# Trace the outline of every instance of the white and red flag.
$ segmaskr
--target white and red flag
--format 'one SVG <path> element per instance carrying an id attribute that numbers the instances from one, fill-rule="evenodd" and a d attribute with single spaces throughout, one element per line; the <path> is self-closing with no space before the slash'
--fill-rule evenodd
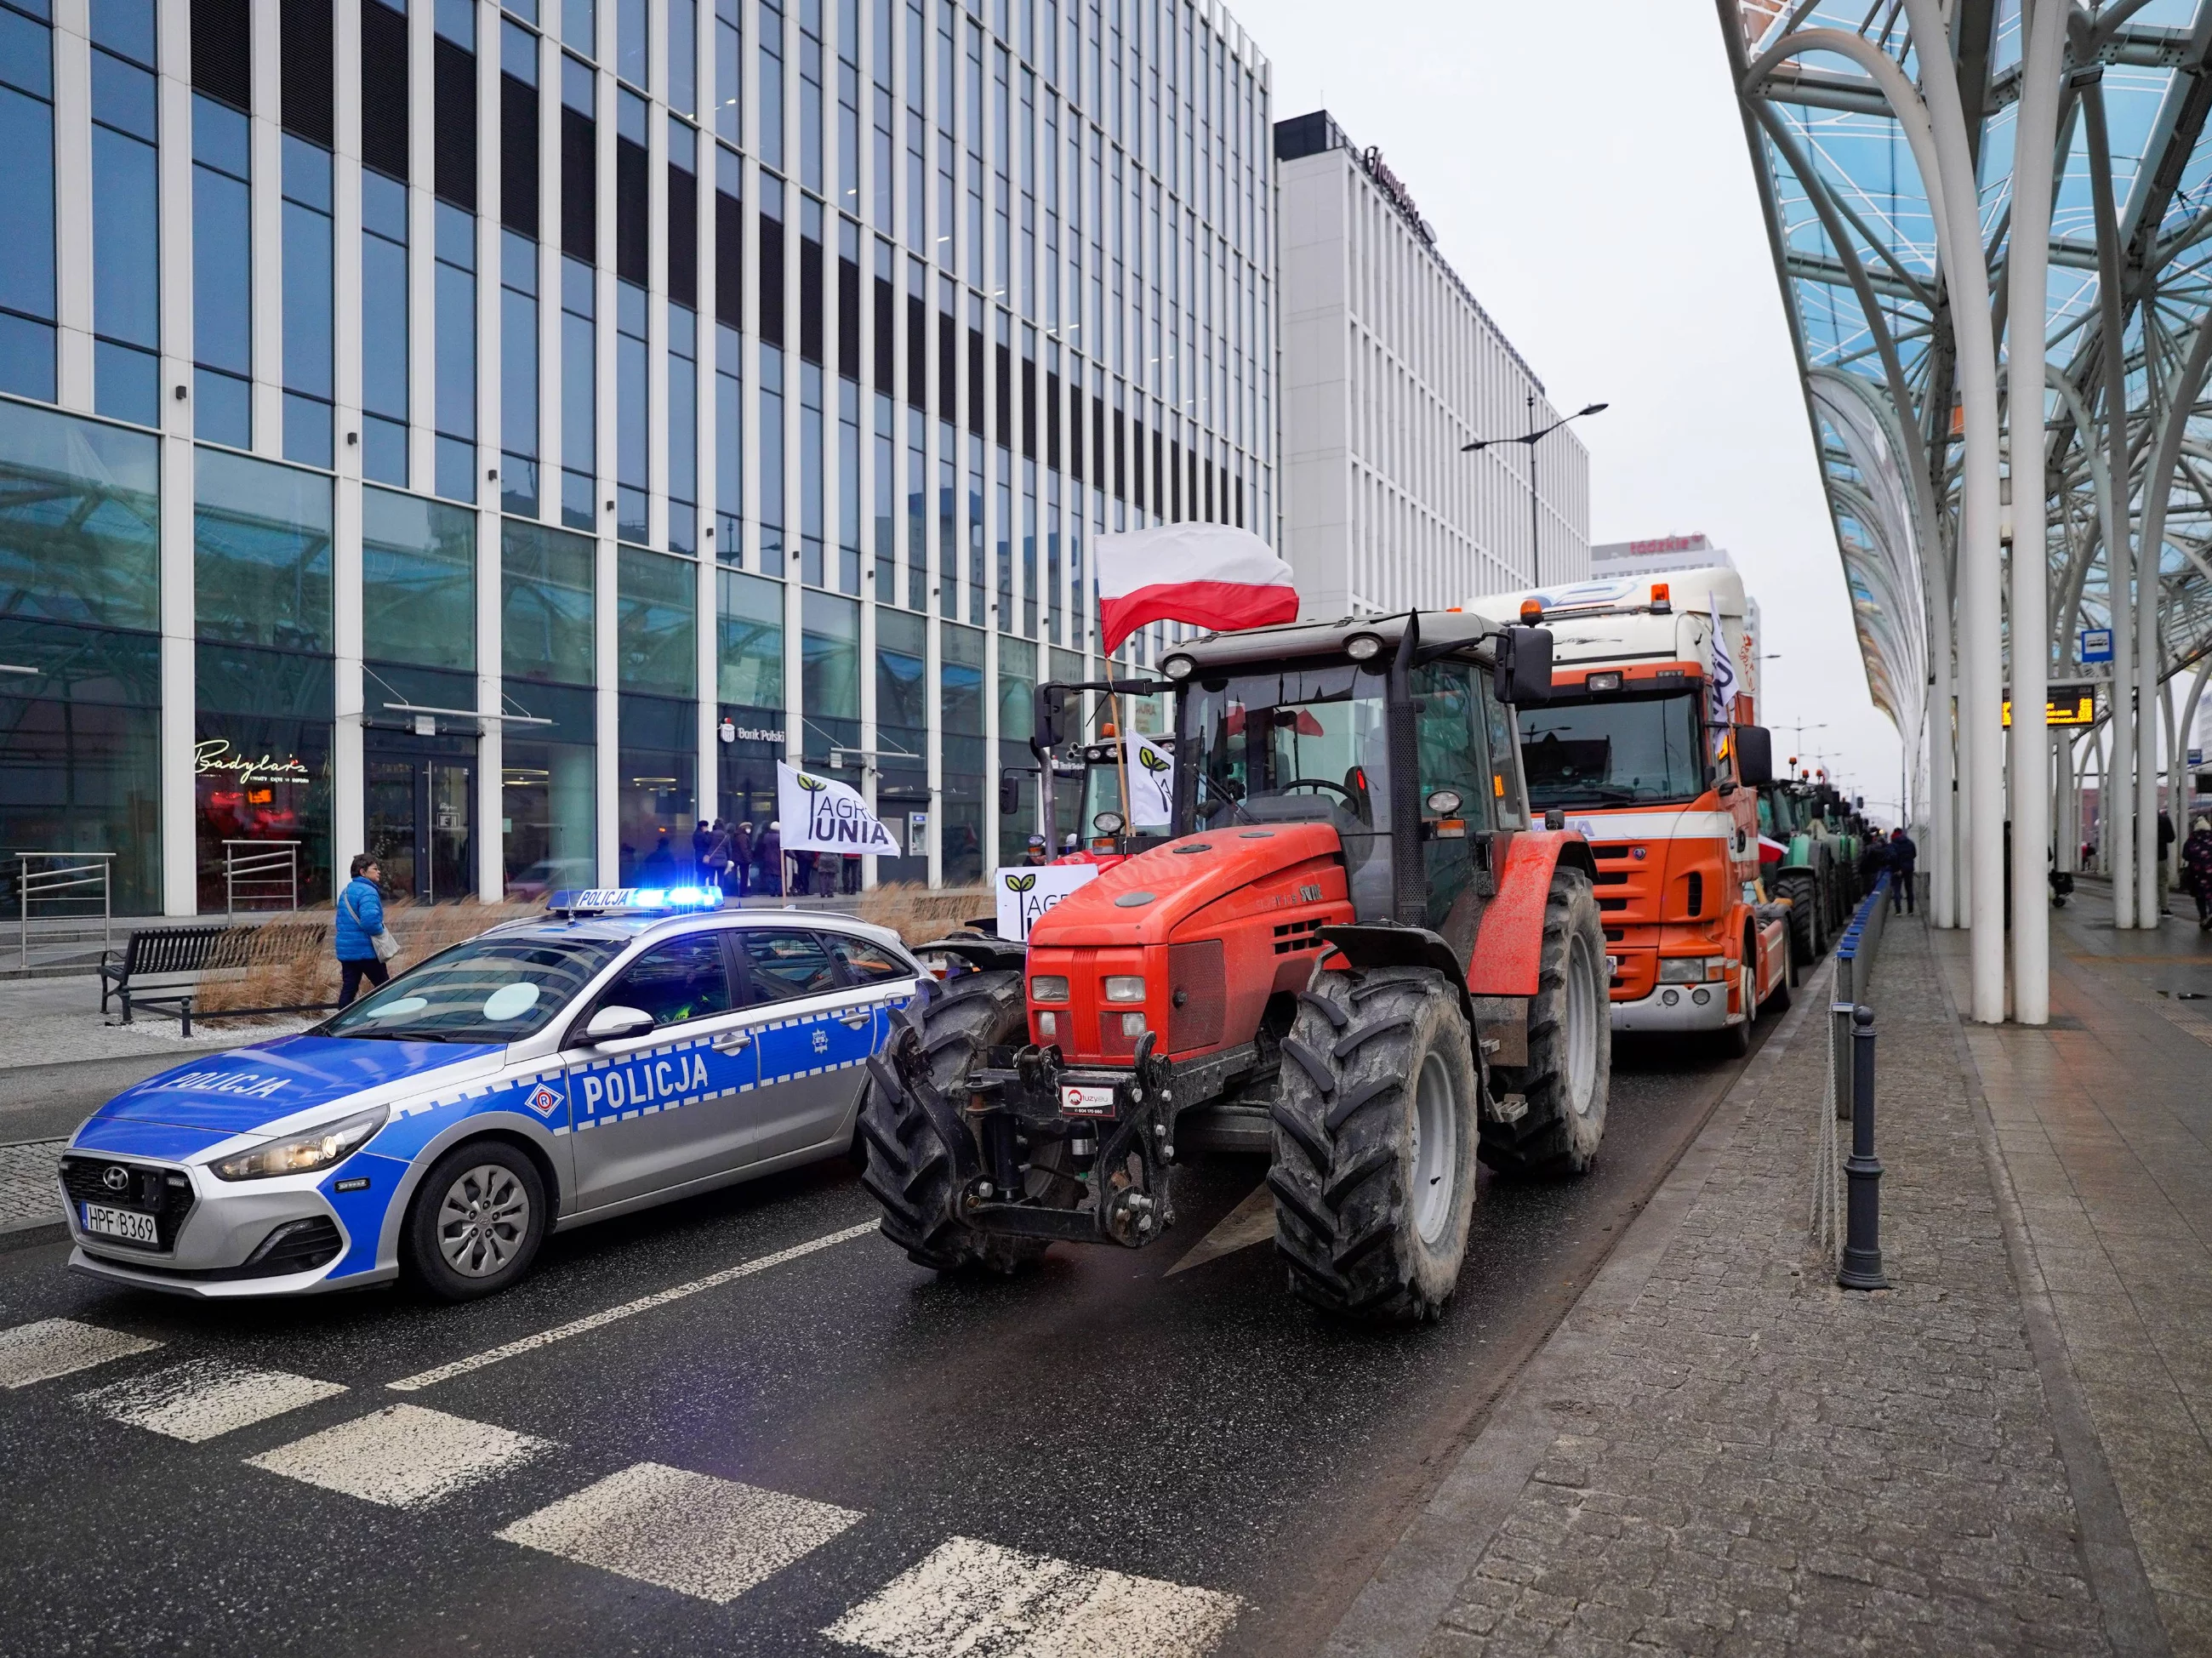
<path id="1" fill-rule="evenodd" d="M 1096 557 L 1105 653 L 1111 654 L 1127 637 L 1148 623 L 1169 619 L 1215 630 L 1234 629 L 1297 620 L 1298 603 L 1290 568 L 1258 537 L 1245 529 L 1188 521 L 1098 538 Z"/>

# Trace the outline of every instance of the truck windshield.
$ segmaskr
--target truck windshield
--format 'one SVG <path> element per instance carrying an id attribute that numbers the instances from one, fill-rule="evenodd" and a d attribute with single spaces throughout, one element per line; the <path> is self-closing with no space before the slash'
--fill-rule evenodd
<path id="1" fill-rule="evenodd" d="M 1211 677 L 1190 684 L 1184 695 L 1177 751 L 1178 828 L 1195 831 L 1285 821 L 1326 822 L 1338 829 L 1352 880 L 1354 905 L 1360 914 L 1389 914 L 1389 841 L 1390 800 L 1385 732 L 1386 675 L 1346 662 L 1316 667 L 1280 669 Z"/>
<path id="2" fill-rule="evenodd" d="M 1652 695 L 1557 698 L 1546 705 L 1519 710 L 1522 759 L 1530 804 L 1535 810 L 1685 802 L 1696 799 L 1708 786 L 1699 689 Z"/>
<path id="3" fill-rule="evenodd" d="M 474 1043 L 509 1043 L 536 1033 L 569 1004 L 574 997 L 623 946 L 620 938 L 518 937 L 484 937 L 459 944 L 422 963 L 335 1016 L 320 1028 L 320 1035 L 353 1038 Z"/>

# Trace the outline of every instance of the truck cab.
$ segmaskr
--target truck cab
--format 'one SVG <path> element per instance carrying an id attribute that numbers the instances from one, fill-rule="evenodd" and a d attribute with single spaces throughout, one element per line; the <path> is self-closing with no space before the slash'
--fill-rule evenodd
<path id="1" fill-rule="evenodd" d="M 1741 1048 L 1762 1003 L 1786 994 L 1791 969 L 1787 907 L 1772 900 L 1762 881 L 1758 786 L 1768 780 L 1769 742 L 1754 719 L 1755 620 L 1735 569 L 1714 566 L 1648 580 L 1625 577 L 1476 599 L 1471 605 L 1494 617 L 1541 621 L 1555 638 L 1552 699 L 1516 710 L 1531 810 L 1557 815 L 1590 841 L 1611 968 L 1609 991 L 1615 1032 L 1711 1032 Z M 1734 687 L 1716 698 L 1713 634 L 1717 622 Z"/>

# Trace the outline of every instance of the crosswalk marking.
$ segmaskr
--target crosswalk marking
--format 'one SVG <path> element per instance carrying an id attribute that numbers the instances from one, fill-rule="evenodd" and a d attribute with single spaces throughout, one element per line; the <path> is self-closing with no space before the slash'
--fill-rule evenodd
<path id="1" fill-rule="evenodd" d="M 500 1538 L 709 1601 L 725 1604 L 841 1533 L 864 1516 L 855 1511 L 649 1461 L 629 1467 L 515 1522 L 496 1533 Z"/>
<path id="2" fill-rule="evenodd" d="M 15 1389 L 161 1346 L 160 1342 L 68 1319 L 43 1320 L 0 1332 L 0 1387 Z"/>
<path id="3" fill-rule="evenodd" d="M 1242 1606 L 1233 1595 L 1074 1564 L 957 1536 L 823 1631 L 828 1637 L 891 1658 L 1195 1658 L 1212 1650 L 1233 1624 Z"/>
<path id="4" fill-rule="evenodd" d="M 343 1385 L 280 1371 L 255 1369 L 221 1359 L 203 1359 L 172 1367 L 77 1395 L 77 1402 L 113 1420 L 196 1444 L 347 1391 Z"/>
<path id="5" fill-rule="evenodd" d="M 392 1507 L 411 1509 L 427 1505 L 498 1475 L 556 1448 L 550 1441 L 416 1406 L 397 1404 L 246 1459 L 249 1465 L 318 1486 Z"/>

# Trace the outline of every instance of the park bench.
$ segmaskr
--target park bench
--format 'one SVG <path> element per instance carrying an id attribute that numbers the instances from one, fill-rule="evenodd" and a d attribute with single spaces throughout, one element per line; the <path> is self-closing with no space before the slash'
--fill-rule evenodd
<path id="1" fill-rule="evenodd" d="M 204 975 L 228 969 L 243 969 L 303 947 L 319 948 L 327 942 L 328 925 L 245 929 L 223 924 L 134 930 L 122 951 L 105 950 L 97 969 L 101 983 L 100 1012 L 106 1016 L 112 998 L 120 1001 L 123 1024 L 132 1023 L 136 1009 L 145 1008 L 180 1020 L 182 1035 L 190 1037 L 195 1002 L 201 995 Z M 334 1004 L 309 1004 L 262 1007 L 225 1007 L 203 1013 L 203 1018 L 325 1011 Z"/>

